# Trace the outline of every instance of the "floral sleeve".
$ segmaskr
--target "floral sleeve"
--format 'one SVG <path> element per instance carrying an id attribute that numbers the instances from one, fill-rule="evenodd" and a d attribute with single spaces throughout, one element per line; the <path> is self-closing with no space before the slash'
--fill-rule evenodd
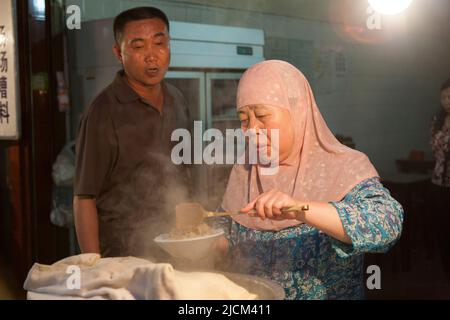
<path id="1" fill-rule="evenodd" d="M 384 188 L 378 178 L 371 178 L 362 182 L 355 187 L 340 201 L 331 203 L 337 210 L 347 235 L 351 238 L 353 244 L 346 244 L 331 237 L 332 245 L 339 256 L 344 257 L 365 253 L 374 252 L 385 252 L 389 250 L 400 236 L 402 228 L 403 216 L 403 208 L 390 194 L 388 190 Z"/>

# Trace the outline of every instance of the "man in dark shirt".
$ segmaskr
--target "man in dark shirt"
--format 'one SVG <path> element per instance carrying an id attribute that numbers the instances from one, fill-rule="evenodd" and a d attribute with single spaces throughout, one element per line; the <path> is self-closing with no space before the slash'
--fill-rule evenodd
<path id="1" fill-rule="evenodd" d="M 170 64 L 169 22 L 164 13 L 158 9 L 150 7 L 140 7 L 123 12 L 114 20 L 114 32 L 116 43 L 113 50 L 123 67 L 111 84 L 101 92 L 89 107 L 84 111 L 78 131 L 76 150 L 76 173 L 74 191 L 74 213 L 78 240 L 82 253 L 100 253 L 104 256 L 144 256 L 156 259 L 162 258 L 163 254 L 153 243 L 153 238 L 171 227 L 175 203 L 188 199 L 188 171 L 183 166 L 175 166 L 170 159 L 171 150 L 174 144 L 170 139 L 172 131 L 178 128 L 190 129 L 189 114 L 183 95 L 174 87 L 162 81 Z"/>

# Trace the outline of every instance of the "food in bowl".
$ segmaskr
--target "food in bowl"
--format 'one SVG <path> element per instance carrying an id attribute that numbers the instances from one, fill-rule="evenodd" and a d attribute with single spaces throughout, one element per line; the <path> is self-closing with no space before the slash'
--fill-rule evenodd
<path id="1" fill-rule="evenodd" d="M 213 235 L 214 234 L 218 232 L 217 231 L 204 223 L 200 224 L 200 225 L 185 229 L 173 229 L 168 235 L 168 239 L 175 240 L 189 239 L 201 236 Z"/>

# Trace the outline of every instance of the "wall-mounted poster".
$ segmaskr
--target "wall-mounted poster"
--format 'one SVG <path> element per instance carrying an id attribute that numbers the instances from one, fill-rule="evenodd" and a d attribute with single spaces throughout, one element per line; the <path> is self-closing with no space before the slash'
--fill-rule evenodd
<path id="1" fill-rule="evenodd" d="M 0 3 L 0 139 L 5 140 L 18 140 L 20 135 L 19 122 L 19 103 L 17 79 L 18 79 L 18 73 L 16 61 L 17 53 L 15 38 L 15 25 L 13 0 L 2 0 Z"/>

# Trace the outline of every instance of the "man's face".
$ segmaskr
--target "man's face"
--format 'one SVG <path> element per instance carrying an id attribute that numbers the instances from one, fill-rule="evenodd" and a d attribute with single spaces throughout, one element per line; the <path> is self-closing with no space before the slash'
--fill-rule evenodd
<path id="1" fill-rule="evenodd" d="M 115 45 L 113 49 L 116 56 L 122 64 L 126 74 L 131 80 L 148 87 L 154 86 L 160 83 L 163 79 L 168 69 L 170 62 L 170 40 L 168 31 L 164 22 L 157 18 L 133 21 L 126 24 L 121 37 L 118 39 L 119 43 Z"/>

